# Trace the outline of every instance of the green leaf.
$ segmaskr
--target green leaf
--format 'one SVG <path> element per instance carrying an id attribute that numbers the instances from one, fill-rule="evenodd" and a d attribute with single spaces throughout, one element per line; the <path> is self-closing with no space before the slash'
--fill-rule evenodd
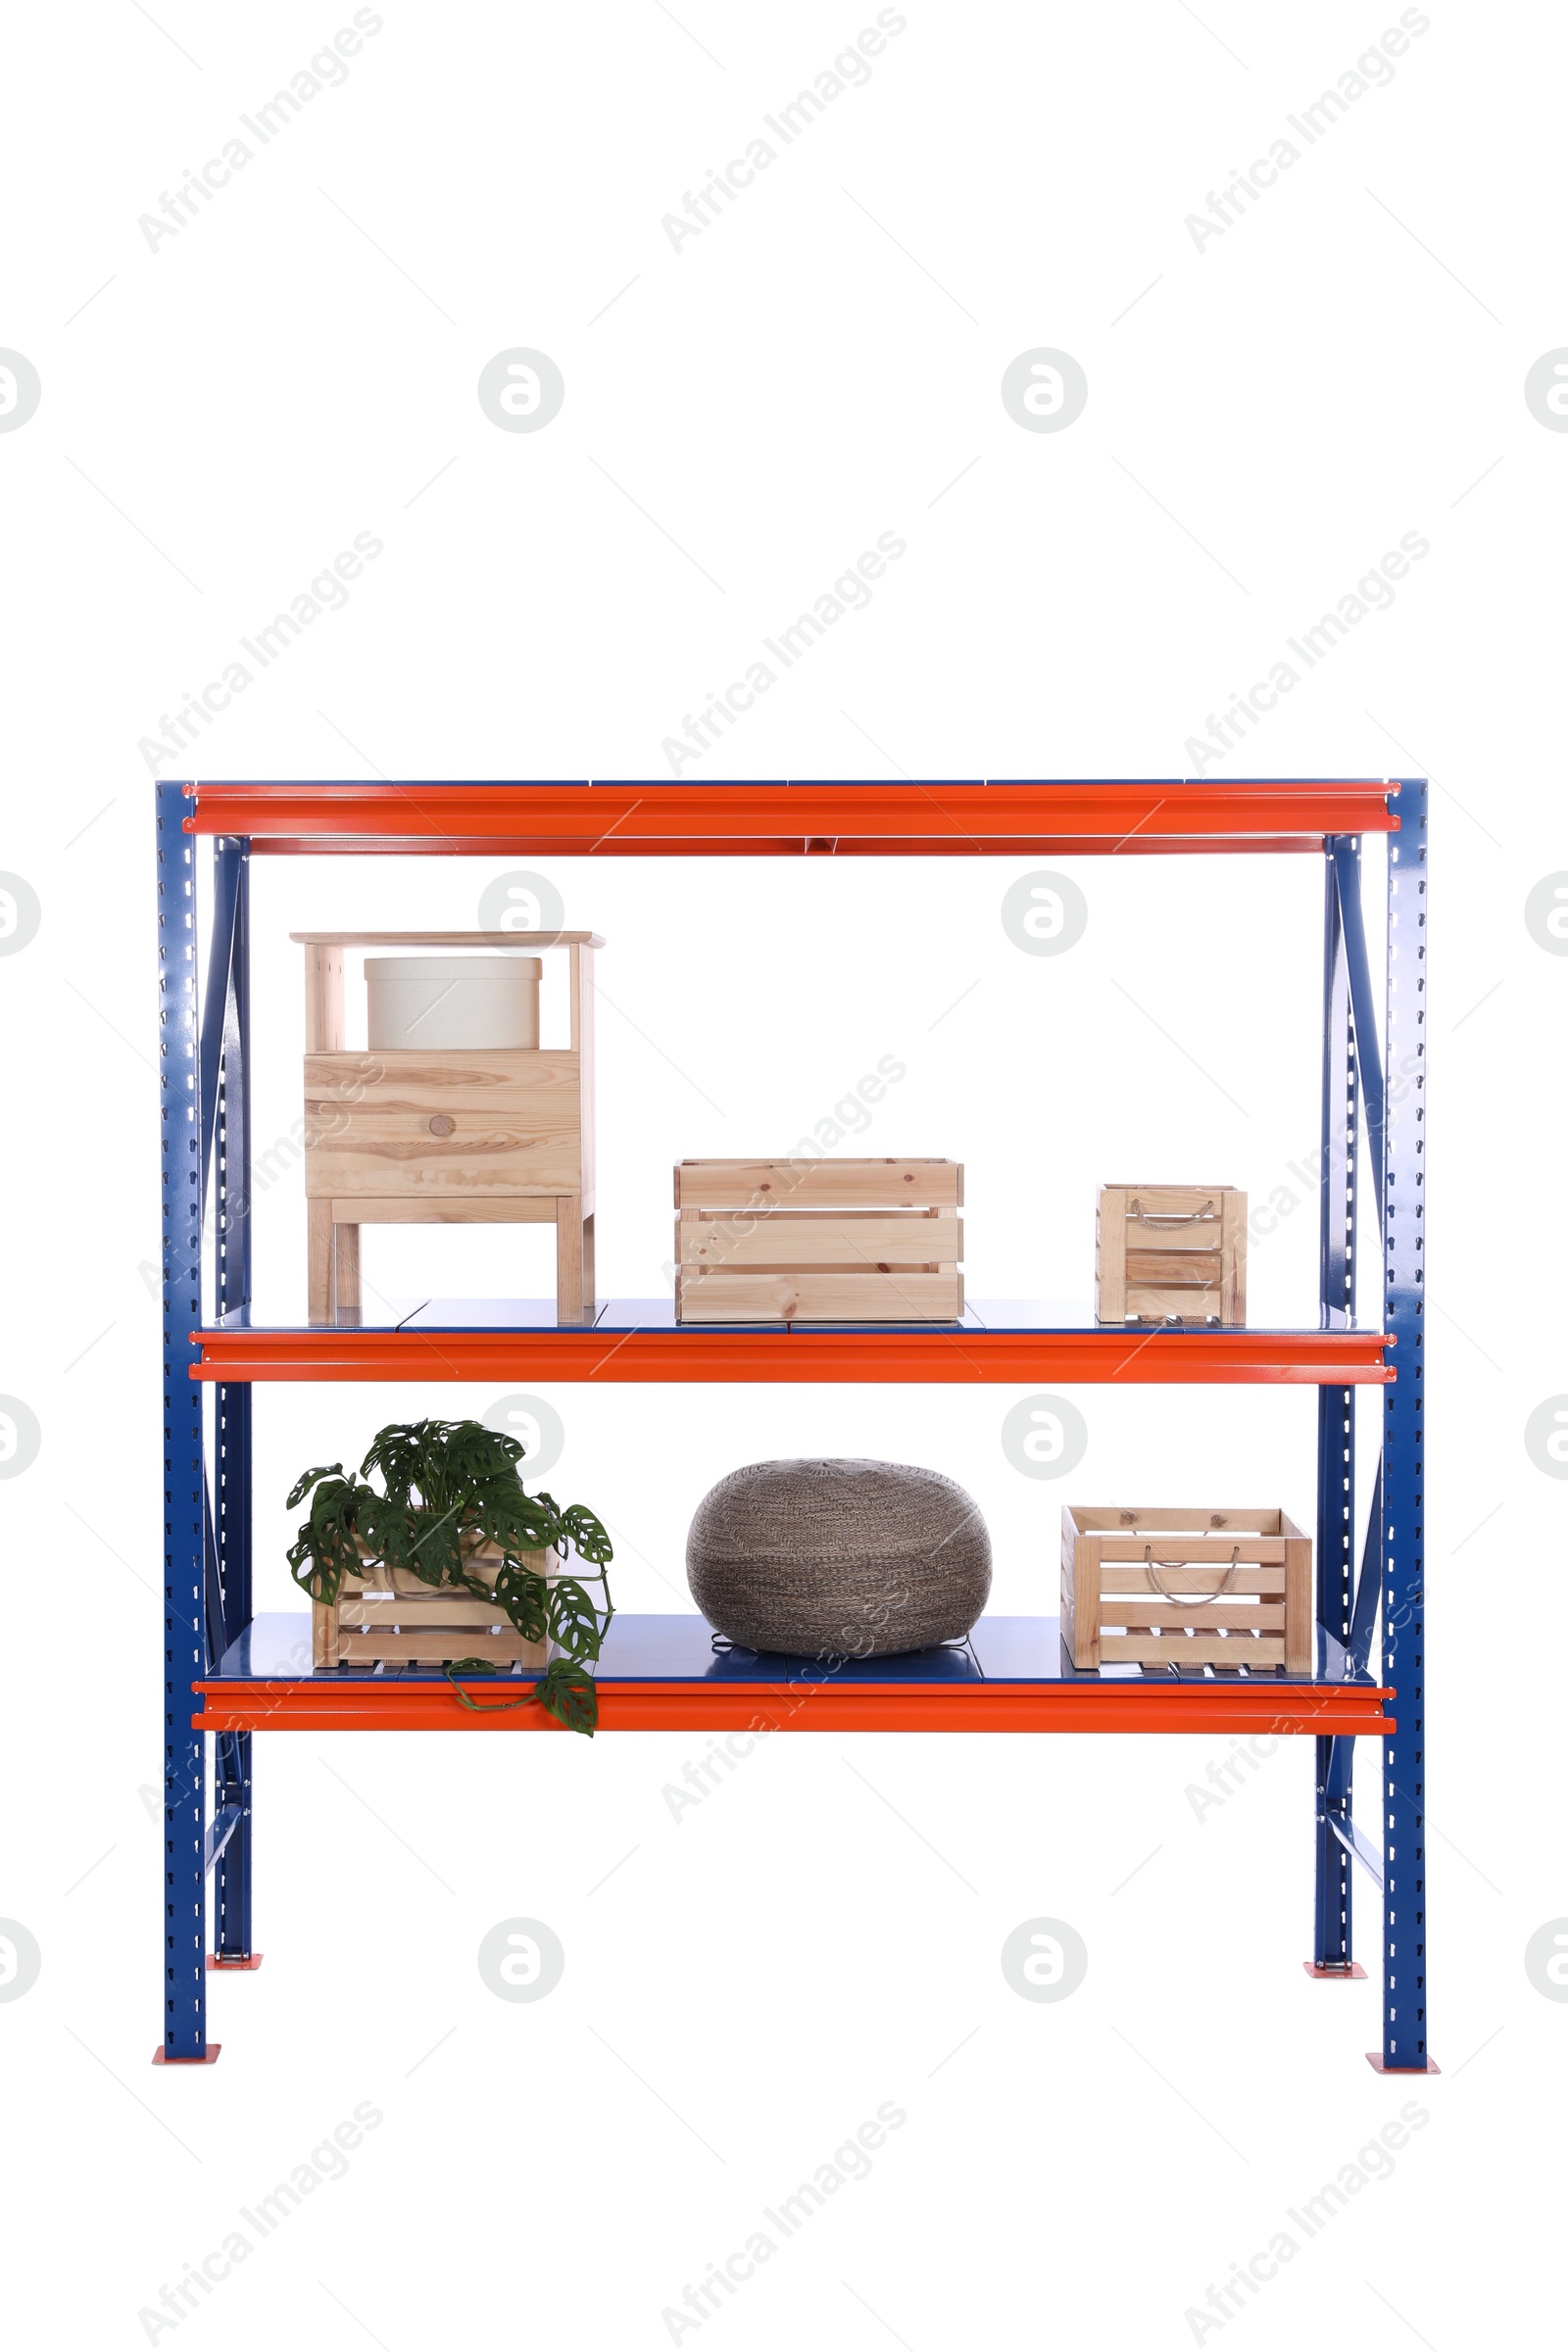
<path id="1" fill-rule="evenodd" d="M 541 1497 L 528 1497 L 514 1472 L 504 1477 L 485 1480 L 470 1491 L 476 1525 L 486 1538 L 507 1551 L 545 1550 L 557 1541 L 558 1529 L 555 1513 Z"/>
<path id="2" fill-rule="evenodd" d="M 323 1471 L 312 1474 L 316 1481 L 309 1518 L 298 1530 L 296 1541 L 286 1553 L 294 1580 L 315 1598 L 330 1603 L 337 1598 L 343 1575 L 360 1567 L 360 1555 L 355 1537 L 362 1497 L 373 1499 L 369 1490 L 359 1488 L 354 1480 Z"/>
<path id="3" fill-rule="evenodd" d="M 509 1558 L 497 1573 L 494 1595 L 522 1639 L 531 1642 L 544 1641 L 547 1629 L 548 1589 L 544 1576 Z"/>
<path id="4" fill-rule="evenodd" d="M 602 1648 L 603 1637 L 599 1612 L 586 1589 L 576 1578 L 562 1575 L 550 1587 L 550 1630 L 556 1642 L 577 1661 L 596 1660 Z"/>
<path id="5" fill-rule="evenodd" d="M 579 1666 L 559 1659 L 552 1662 L 537 1686 L 537 1695 L 544 1708 L 567 1729 L 592 1738 L 598 1722 L 597 1689 L 592 1677 Z"/>
<path id="6" fill-rule="evenodd" d="M 343 1466 L 340 1461 L 327 1466 L 315 1468 L 303 1474 L 287 1495 L 285 1507 L 291 1510 L 297 1507 L 307 1494 L 318 1482 L 335 1475 L 341 1477 Z"/>
<path id="7" fill-rule="evenodd" d="M 584 1505 L 576 1504 L 558 1514 L 562 1531 L 578 1553 L 590 1563 L 600 1566 L 609 1564 L 613 1559 L 613 1549 L 608 1533 L 596 1515 Z"/>
<path id="8" fill-rule="evenodd" d="M 418 1577 L 428 1585 L 457 1584 L 464 1582 L 459 1524 L 455 1513 L 449 1511 L 437 1517 L 421 1513 L 416 1521 L 411 1564 Z"/>

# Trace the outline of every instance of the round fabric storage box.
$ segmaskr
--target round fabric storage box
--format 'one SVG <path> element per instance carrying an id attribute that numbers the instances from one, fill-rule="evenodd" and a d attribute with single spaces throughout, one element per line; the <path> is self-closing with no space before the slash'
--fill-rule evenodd
<path id="1" fill-rule="evenodd" d="M 539 1041 L 539 983 L 542 967 L 538 957 L 497 955 L 378 957 L 367 959 L 368 1042 L 369 1050 L 461 1051 L 538 1048 Z"/>
<path id="2" fill-rule="evenodd" d="M 990 1536 L 972 1499 L 956 1483 L 931 1470 L 862 1459 L 802 1459 L 758 1463 L 729 1474 L 709 1493 L 692 1521 L 687 1544 L 687 1574 L 692 1596 L 718 1633 L 749 1648 L 806 1656 L 867 1657 L 914 1650 L 964 1637 L 982 1612 L 992 1584 Z"/>

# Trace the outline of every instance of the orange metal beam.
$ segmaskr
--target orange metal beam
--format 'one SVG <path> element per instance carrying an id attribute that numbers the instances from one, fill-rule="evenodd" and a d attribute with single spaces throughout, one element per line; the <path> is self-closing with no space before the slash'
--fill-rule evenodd
<path id="1" fill-rule="evenodd" d="M 1207 783 L 989 781 L 873 784 L 861 782 L 653 782 L 198 784 L 184 788 L 192 800 L 189 832 L 248 836 L 256 850 L 396 852 L 416 843 L 422 854 L 656 855 L 1061 855 L 1320 850 L 1325 834 L 1393 832 L 1387 780 Z"/>
<path id="2" fill-rule="evenodd" d="M 1279 1685 L 1256 1682 L 1134 1682 L 953 1685 L 761 1685 L 660 1681 L 600 1686 L 600 1729 L 614 1732 L 687 1731 L 1103 1734 L 1195 1732 L 1282 1736 L 1383 1736 L 1395 1727 L 1383 1707 L 1395 1692 L 1359 1684 Z M 534 1704 L 504 1712 L 494 1706 L 495 1683 L 472 1680 L 466 1685 L 485 1713 L 470 1713 L 443 1684 L 221 1681 L 194 1684 L 205 1704 L 192 1726 L 201 1731 L 558 1731 L 562 1728 Z"/>
<path id="3" fill-rule="evenodd" d="M 195 1332 L 202 1352 L 191 1376 L 207 1382 L 420 1380 L 648 1383 L 927 1384 L 1026 1386 L 1040 1382 L 1144 1385 L 1353 1385 L 1390 1383 L 1396 1375 L 1383 1356 L 1391 1342 L 1377 1332 L 1154 1331 L 1140 1336 L 1118 1330 L 1043 1332 L 986 1330 L 950 1333 L 829 1331 L 798 1326 L 776 1332 L 707 1327 L 634 1331 L 553 1329 L 393 1330 L 329 1327 L 276 1331 L 228 1329 Z"/>

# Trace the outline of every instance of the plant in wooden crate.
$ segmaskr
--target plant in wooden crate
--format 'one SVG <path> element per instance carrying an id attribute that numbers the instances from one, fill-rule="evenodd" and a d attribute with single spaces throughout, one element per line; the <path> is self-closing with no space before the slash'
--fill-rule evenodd
<path id="1" fill-rule="evenodd" d="M 562 1508 L 548 1494 L 527 1494 L 515 1466 L 524 1451 L 518 1440 L 473 1421 L 422 1420 L 378 1431 L 356 1475 L 337 1463 L 305 1472 L 287 1496 L 290 1510 L 310 1496 L 310 1512 L 286 1554 L 294 1579 L 316 1603 L 335 1608 L 345 1585 L 385 1571 L 388 1590 L 408 1591 L 410 1575 L 421 1586 L 499 1605 L 525 1644 L 555 1643 L 557 1652 L 519 1705 L 535 1699 L 566 1728 L 592 1735 L 597 1721 L 597 1688 L 588 1668 L 598 1659 L 613 1610 L 604 1570 L 612 1558 L 612 1547 L 601 1521 L 581 1503 Z M 490 1659 L 468 1657 L 445 1662 L 448 1677 L 464 1705 L 477 1707 L 454 1678 L 461 1672 L 491 1673 Z M 560 1572 L 573 1552 L 593 1570 L 605 1601 L 597 1606 L 580 1577 Z M 381 1478 L 381 1492 L 368 1482 L 372 1472 Z"/>

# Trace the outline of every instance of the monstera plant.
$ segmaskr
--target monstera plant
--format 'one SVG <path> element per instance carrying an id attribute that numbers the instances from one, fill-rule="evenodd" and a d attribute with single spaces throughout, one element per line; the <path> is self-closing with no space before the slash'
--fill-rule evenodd
<path id="1" fill-rule="evenodd" d="M 305 1472 L 287 1496 L 290 1510 L 310 1496 L 310 1510 L 286 1555 L 295 1581 L 317 1601 L 335 1602 L 345 1574 L 360 1574 L 369 1564 L 407 1570 L 431 1587 L 455 1587 L 499 1605 L 525 1642 L 551 1641 L 558 1653 L 517 1706 L 536 1701 L 566 1728 L 591 1736 L 597 1722 L 597 1689 L 589 1668 L 598 1658 L 613 1612 L 604 1572 L 613 1550 L 601 1521 L 582 1504 L 562 1508 L 548 1494 L 527 1494 L 515 1466 L 524 1451 L 518 1440 L 474 1421 L 423 1420 L 411 1425 L 391 1425 L 378 1432 L 355 1476 L 336 1463 Z M 460 1701 L 480 1712 L 455 1677 L 495 1671 L 484 1659 L 465 1658 L 446 1669 Z M 546 1578 L 537 1556 L 553 1546 L 563 1572 Z M 588 1567 L 587 1579 L 564 1571 L 573 1554 Z M 596 1606 L 586 1584 L 598 1584 L 604 1603 Z"/>

